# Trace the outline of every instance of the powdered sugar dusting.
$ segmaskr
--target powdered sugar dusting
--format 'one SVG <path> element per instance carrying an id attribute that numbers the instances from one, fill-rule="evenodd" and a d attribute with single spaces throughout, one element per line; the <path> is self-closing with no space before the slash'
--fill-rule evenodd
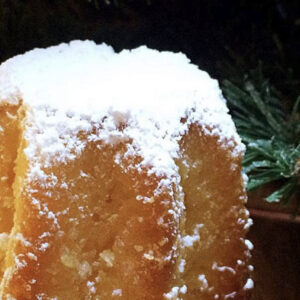
<path id="1" fill-rule="evenodd" d="M 115 154 L 114 162 L 125 168 L 132 167 L 143 172 L 145 165 L 149 174 L 155 173 L 160 179 L 153 195 L 137 195 L 136 200 L 150 206 L 154 203 L 157 195 L 161 195 L 161 190 L 165 188 L 175 200 L 168 212 L 178 220 L 184 209 L 184 202 L 175 198 L 183 199 L 183 190 L 180 184 L 180 177 L 175 160 L 180 156 L 178 142 L 187 131 L 191 124 L 200 124 L 206 134 L 215 136 L 221 146 L 229 150 L 232 156 L 240 156 L 244 148 L 237 134 L 217 82 L 189 62 L 185 55 L 179 53 L 161 52 L 144 47 L 115 53 L 112 48 L 104 44 L 98 45 L 90 41 L 75 41 L 68 44 L 64 44 L 46 49 L 37 49 L 9 60 L 0 66 L 0 104 L 7 103 L 15 104 L 21 101 L 26 109 L 24 136 L 28 143 L 25 153 L 31 163 L 27 176 L 30 182 L 37 180 L 40 186 L 46 190 L 45 195 L 55 198 L 51 193 L 51 188 L 59 186 L 63 189 L 68 189 L 68 183 L 59 180 L 48 167 L 56 163 L 67 163 L 80 155 L 89 142 L 96 142 L 97 148 L 120 143 L 125 144 L 125 154 Z M 60 231 L 59 215 L 64 212 L 55 213 L 44 203 L 32 196 L 32 205 L 38 209 L 39 215 L 45 217 L 52 229 L 39 235 L 39 242 L 36 250 L 41 253 L 47 252 L 53 246 L 47 237 L 51 235 L 51 230 Z M 75 263 L 80 279 L 86 280 L 86 287 L 90 296 L 98 292 L 94 281 L 90 278 L 93 266 L 85 261 Z M 192 231 L 178 237 L 180 249 L 196 247 L 200 242 L 200 230 L 204 225 L 198 223 Z M 187 292 L 187 285 L 177 286 L 177 283 L 164 294 L 165 299 L 182 299 Z M 38 261 L 38 256 L 31 251 L 24 256 L 14 256 L 17 268 L 24 268 L 27 262 Z M 144 262 L 159 261 L 154 251 L 145 249 L 139 245 L 134 245 L 135 252 L 141 252 Z M 109 250 L 103 250 L 100 255 L 106 268 L 112 268 L 114 264 L 114 254 Z M 204 274 L 198 274 L 200 291 L 213 289 Z M 235 269 L 215 263 L 211 266 L 213 270 L 235 274 Z M 184 273 L 189 264 L 182 258 L 178 264 L 178 273 Z M 126 157 L 139 158 L 134 166 L 122 165 Z M 69 268 L 73 261 L 68 255 L 61 255 L 62 263 Z M 20 233 L 15 237 L 26 247 L 30 246 L 29 241 Z M 117 287 L 110 293 L 117 298 L 122 296 L 122 289 Z M 84 179 L 90 175 L 81 170 L 80 178 Z M 244 290 L 251 288 L 251 280 L 245 284 Z M 171 253 L 177 252 L 177 245 L 173 245 Z M 251 243 L 246 240 L 245 245 L 251 250 Z M 165 258 L 165 262 L 172 260 L 171 254 Z M 232 293 L 225 296 L 229 298 L 235 297 Z M 163 224 L 163 218 L 159 218 L 158 223 Z M 161 241 L 160 247 L 169 241 Z M 176 196 L 173 186 L 178 187 Z M 78 209 L 83 211 L 85 207 L 79 206 Z M 34 190 L 28 191 L 34 195 Z"/>
<path id="2" fill-rule="evenodd" d="M 102 127 L 96 134 L 90 134 L 90 140 L 101 140 L 112 144 L 121 141 L 133 141 L 128 150 L 128 156 L 134 151 L 144 159 L 142 164 L 150 166 L 152 172 L 174 176 L 178 172 L 174 160 L 178 152 L 178 140 L 192 122 L 201 123 L 209 134 L 218 136 L 223 145 L 232 149 L 232 155 L 239 155 L 243 148 L 227 109 L 216 80 L 211 79 L 206 72 L 200 71 L 197 66 L 191 64 L 186 56 L 180 53 L 162 52 L 149 49 L 143 46 L 133 50 L 124 50 L 118 54 L 110 47 L 104 44 L 98 45 L 90 41 L 74 41 L 69 44 L 64 44 L 46 49 L 36 49 L 13 58 L 2 64 L 0 68 L 0 105 L 3 101 L 14 103 L 19 99 L 31 108 L 32 117 L 28 117 L 30 125 L 26 138 L 32 140 L 25 152 L 32 162 L 37 153 L 44 158 L 44 165 L 52 163 L 53 159 L 65 162 L 76 157 L 86 145 L 75 135 L 80 132 L 91 133 L 94 125 L 101 123 Z M 39 167 L 35 166 L 31 176 L 44 177 Z M 120 131 L 119 126 L 126 124 L 124 130 Z M 187 122 L 180 122 L 184 117 Z"/>
<path id="3" fill-rule="evenodd" d="M 254 287 L 254 283 L 252 279 L 250 278 L 249 278 L 243 288 L 245 290 L 253 289 Z"/>
<path id="4" fill-rule="evenodd" d="M 199 242 L 200 240 L 199 229 L 203 227 L 205 225 L 201 224 L 197 224 L 194 230 L 193 235 L 187 235 L 183 237 L 182 237 L 181 241 L 183 249 L 184 248 L 189 247 L 193 247 L 194 243 Z"/>
<path id="5" fill-rule="evenodd" d="M 171 291 L 163 295 L 165 299 L 174 300 L 182 300 L 181 296 L 180 298 L 179 296 L 183 294 L 186 294 L 187 290 L 186 284 L 181 287 L 177 287 L 179 286 L 172 287 Z"/>

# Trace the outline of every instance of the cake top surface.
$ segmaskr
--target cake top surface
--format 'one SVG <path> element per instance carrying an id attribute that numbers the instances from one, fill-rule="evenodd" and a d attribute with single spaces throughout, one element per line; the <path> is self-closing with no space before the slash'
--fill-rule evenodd
<path id="1" fill-rule="evenodd" d="M 173 158 L 178 148 L 173 140 L 185 132 L 189 122 L 183 124 L 180 120 L 186 118 L 193 122 L 201 123 L 206 127 L 213 128 L 209 133 L 218 135 L 222 143 L 233 145 L 235 153 L 240 153 L 243 149 L 216 80 L 211 79 L 207 73 L 198 69 L 196 65 L 191 64 L 188 58 L 181 53 L 161 52 L 143 46 L 132 50 L 124 50 L 116 54 L 113 49 L 105 44 L 97 45 L 91 41 L 74 41 L 68 44 L 62 44 L 45 49 L 36 49 L 15 57 L 1 64 L 0 69 L 0 103 L 17 103 L 21 98 L 25 105 L 29 105 L 35 113 L 35 122 L 39 128 L 39 132 L 43 132 L 38 141 L 46 154 L 59 154 L 61 158 L 66 147 L 62 137 L 81 131 L 90 131 L 92 122 L 102 122 L 106 117 L 106 139 L 111 143 L 121 134 L 116 132 L 119 123 L 128 123 L 127 137 L 133 138 L 140 149 L 144 149 L 143 156 L 146 162 L 162 167 L 169 162 L 162 154 L 168 152 Z M 68 156 L 71 150 L 63 155 Z M 150 145 L 151 152 L 147 153 Z M 153 132 L 158 128 L 160 132 Z"/>
<path id="2" fill-rule="evenodd" d="M 16 101 L 16 95 L 20 95 L 25 103 L 29 103 L 33 106 L 40 105 L 47 105 L 57 108 L 83 112 L 87 111 L 91 107 L 95 110 L 103 111 L 111 108 L 123 111 L 137 109 L 163 113 L 165 117 L 171 117 L 178 109 L 182 113 L 185 109 L 194 106 L 194 102 L 199 102 L 211 109 L 224 109 L 220 92 L 217 82 L 211 79 L 206 72 L 200 71 L 196 65 L 190 64 L 189 60 L 183 53 L 161 52 L 142 46 L 133 50 L 124 50 L 116 54 L 113 49 L 105 44 L 97 45 L 91 41 L 74 41 L 69 44 L 63 44 L 45 49 L 36 49 L 10 59 L 1 65 L 0 72 L 0 98 L 11 102 Z"/>

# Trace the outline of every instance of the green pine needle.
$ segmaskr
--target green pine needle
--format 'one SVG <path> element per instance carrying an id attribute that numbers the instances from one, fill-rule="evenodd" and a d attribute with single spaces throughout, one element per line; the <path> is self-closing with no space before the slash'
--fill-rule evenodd
<path id="1" fill-rule="evenodd" d="M 295 196 L 300 206 L 300 113 L 300 95 L 297 99 L 292 109 L 286 111 L 283 106 L 282 96 L 270 83 L 263 75 L 261 68 L 259 67 L 243 78 L 239 82 L 233 83 L 227 80 L 223 81 L 223 91 L 227 99 L 238 131 L 247 148 L 243 163 L 244 170 L 250 178 L 246 189 L 252 190 L 275 181 L 279 183 L 280 187 L 267 197 L 265 201 L 286 203 Z M 285 117 L 289 114 L 289 118 Z"/>

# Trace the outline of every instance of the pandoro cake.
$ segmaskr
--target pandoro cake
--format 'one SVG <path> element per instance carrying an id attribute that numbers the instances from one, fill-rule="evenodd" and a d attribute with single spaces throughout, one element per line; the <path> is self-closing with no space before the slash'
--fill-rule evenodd
<path id="1" fill-rule="evenodd" d="M 118 53 L 105 44 L 97 45 L 90 41 L 74 41 L 45 49 L 36 49 L 8 60 L 0 66 L 0 299 L 76 300 L 96 299 L 158 300 L 247 299 L 253 284 L 249 274 L 252 268 L 249 263 L 251 243 L 244 238 L 251 222 L 245 208 L 246 196 L 241 164 L 244 148 L 237 133 L 217 83 L 180 53 L 160 52 L 143 47 Z"/>

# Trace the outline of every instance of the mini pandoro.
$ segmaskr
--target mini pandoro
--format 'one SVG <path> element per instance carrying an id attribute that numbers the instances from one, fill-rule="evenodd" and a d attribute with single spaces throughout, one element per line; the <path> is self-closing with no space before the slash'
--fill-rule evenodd
<path id="1" fill-rule="evenodd" d="M 0 296 L 3 300 L 17 299 L 60 300 L 104 299 L 155 300 L 247 299 L 253 284 L 249 274 L 252 268 L 249 264 L 251 244 L 245 237 L 251 221 L 245 208 L 246 196 L 241 164 L 244 148 L 237 133 L 217 83 L 180 53 L 161 52 L 144 47 L 115 53 L 112 48 L 104 44 L 98 45 L 90 41 L 75 41 L 44 49 L 36 49 L 8 60 L 0 66 Z"/>

